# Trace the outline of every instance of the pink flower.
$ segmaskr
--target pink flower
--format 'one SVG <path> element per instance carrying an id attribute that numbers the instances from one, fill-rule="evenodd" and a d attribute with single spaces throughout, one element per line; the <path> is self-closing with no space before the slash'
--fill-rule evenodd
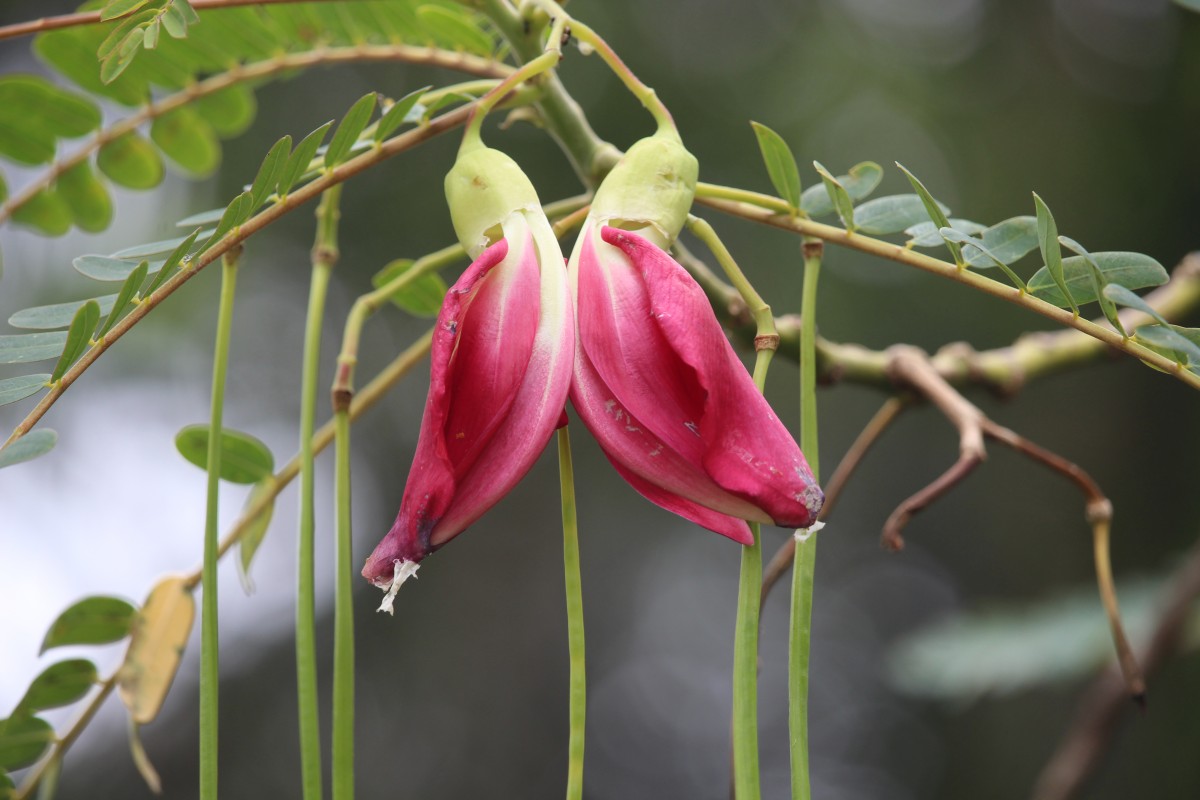
<path id="1" fill-rule="evenodd" d="M 617 470 L 639 493 L 658 505 L 743 544 L 754 543 L 745 519 L 801 529 L 814 523 L 824 498 L 800 449 L 759 392 L 727 340 L 701 288 L 669 255 L 642 235 L 589 221 L 582 231 L 568 268 L 577 314 L 578 341 L 571 392 L 572 403 Z"/>
<path id="2" fill-rule="evenodd" d="M 503 237 L 486 248 L 449 291 L 438 317 L 431 352 L 431 381 L 415 455 L 396 522 L 368 559 L 362 574 L 377 585 L 388 587 L 403 566 L 410 574 L 422 559 L 469 526 L 517 484 L 539 456 L 561 417 L 569 385 L 574 348 L 574 325 L 561 250 L 543 213 L 537 208 L 513 211 L 502 222 Z"/>

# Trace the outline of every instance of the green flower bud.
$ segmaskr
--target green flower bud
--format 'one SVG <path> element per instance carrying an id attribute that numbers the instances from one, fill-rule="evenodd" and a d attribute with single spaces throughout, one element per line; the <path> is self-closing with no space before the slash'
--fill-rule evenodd
<path id="1" fill-rule="evenodd" d="M 676 137 L 665 135 L 655 135 L 636 142 L 606 177 L 597 191 L 592 206 L 591 217 L 601 223 L 629 229 L 646 225 L 666 240 L 662 244 L 667 245 L 675 239 L 685 223 L 693 201 L 698 173 L 698 162 Z"/>
<path id="2" fill-rule="evenodd" d="M 473 260 L 490 244 L 503 236 L 499 225 L 515 211 L 540 208 L 540 202 L 532 184 L 513 159 L 500 151 L 485 147 L 479 147 L 460 154 L 454 166 L 445 178 L 445 191 L 456 236 Z"/>

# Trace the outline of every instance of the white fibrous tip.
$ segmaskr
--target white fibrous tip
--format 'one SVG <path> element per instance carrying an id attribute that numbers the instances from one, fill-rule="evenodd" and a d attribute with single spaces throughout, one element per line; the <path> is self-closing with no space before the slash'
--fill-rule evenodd
<path id="1" fill-rule="evenodd" d="M 821 521 L 817 521 L 811 527 L 795 529 L 794 537 L 797 542 L 805 542 L 825 527 L 825 522 Z"/>
<path id="2" fill-rule="evenodd" d="M 398 590 L 409 577 L 415 578 L 420 564 L 412 561 L 396 559 L 394 563 L 394 569 L 393 576 L 390 582 L 379 581 L 375 584 L 385 591 L 385 595 L 377 611 L 384 612 L 394 616 L 393 602 Z"/>

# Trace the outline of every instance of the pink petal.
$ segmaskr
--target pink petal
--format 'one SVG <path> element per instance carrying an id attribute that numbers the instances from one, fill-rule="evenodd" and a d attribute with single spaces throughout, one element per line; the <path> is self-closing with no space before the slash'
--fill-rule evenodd
<path id="1" fill-rule="evenodd" d="M 694 369 L 707 394 L 699 435 L 706 445 L 703 460 L 704 469 L 720 486 L 762 508 L 778 524 L 788 528 L 805 528 L 814 523 L 824 498 L 798 445 L 762 396 L 730 345 L 701 287 L 669 255 L 639 235 L 607 227 L 600 234 L 605 241 L 623 249 L 643 275 L 654 319 L 680 358 Z"/>
<path id="2" fill-rule="evenodd" d="M 471 468 L 460 479 L 454 502 L 432 532 L 432 546 L 439 547 L 482 515 L 518 483 L 536 461 L 557 426 L 564 409 L 575 351 L 574 315 L 566 280 L 561 250 L 545 216 L 537 213 L 515 215 L 505 226 L 505 233 L 520 231 L 524 244 L 521 258 L 530 276 L 536 267 L 539 283 L 523 285 L 524 305 L 517 296 L 513 308 L 535 327 L 530 347 L 502 357 L 521 360 L 526 367 L 513 402 Z M 505 325 L 518 323 L 506 319 Z"/>
<path id="3" fill-rule="evenodd" d="M 699 525 L 729 538 L 743 545 L 754 545 L 754 539 L 748 524 L 744 520 L 717 512 L 672 493 L 644 479 L 624 466 L 619 462 L 610 458 L 610 462 L 621 476 L 642 496 L 661 507 Z"/>
<path id="4" fill-rule="evenodd" d="M 532 297 L 540 297 L 540 313 L 536 315 L 537 325 L 531 348 L 510 357 L 522 358 L 527 365 L 521 384 L 508 412 L 471 469 L 463 476 L 452 505 L 434 529 L 431 541 L 436 548 L 472 523 L 516 485 L 534 464 L 560 422 L 571 380 L 571 369 L 575 353 L 574 316 L 560 250 L 543 216 L 544 234 L 551 237 L 541 256 L 544 266 L 540 285 L 529 289 Z M 525 309 L 521 312 L 535 318 L 531 311 Z"/>
<path id="5" fill-rule="evenodd" d="M 715 494 L 695 495 L 681 490 L 678 469 L 656 473 L 626 445 L 624 453 L 615 446 L 621 437 L 610 421 L 595 434 L 608 453 L 646 481 L 715 510 L 750 519 L 768 518 L 785 527 L 808 527 L 815 519 L 823 498 L 797 445 L 757 390 L 727 340 L 701 288 L 672 258 L 641 236 L 611 227 L 600 230 L 601 243 L 589 234 L 578 259 L 577 279 L 580 314 L 580 350 L 594 368 L 595 377 L 589 400 L 593 413 L 583 418 L 591 427 L 598 419 L 594 403 L 605 390 L 644 429 L 720 489 Z M 732 511 L 721 497 L 738 497 L 752 506 L 752 512 Z M 587 362 L 577 358 L 576 384 L 582 388 L 588 384 Z"/>
<path id="6" fill-rule="evenodd" d="M 502 240 L 484 251 L 448 292 L 437 321 L 431 355 L 431 382 L 413 464 L 396 521 L 368 560 L 362 574 L 373 581 L 390 579 L 395 560 L 418 561 L 479 517 L 522 477 L 535 460 L 562 409 L 569 373 L 569 350 L 547 348 L 544 340 L 558 331 L 539 329 L 540 320 L 564 318 L 570 335 L 570 307 L 561 276 L 558 308 L 544 314 L 538 251 L 526 224 L 512 227 L 519 238 Z M 552 350 L 558 356 L 560 378 L 550 381 L 546 354 Z M 554 391 L 558 391 L 556 408 L 538 413 L 536 396 L 541 393 L 543 405 L 555 406 Z"/>
<path id="7" fill-rule="evenodd" d="M 689 502 L 715 509 L 717 513 L 770 523 L 769 518 L 753 505 L 722 490 L 702 469 L 668 446 L 616 399 L 615 392 L 601 380 L 591 362 L 581 337 L 577 350 L 570 398 L 581 419 L 613 463 L 621 465 L 624 474 L 636 475 L 648 484 L 661 487 L 665 495 L 678 497 L 680 503 Z M 636 489 L 653 502 L 674 511 L 675 507 L 665 505 L 635 484 Z"/>
<path id="8" fill-rule="evenodd" d="M 446 452 L 458 480 L 468 472 L 511 409 L 528 366 L 538 322 L 538 295 L 539 269 L 531 237 L 511 254 L 517 257 L 505 259 L 475 286 L 468 289 L 457 322 L 457 341 L 446 374 L 446 395 L 449 405 L 443 429 Z"/>

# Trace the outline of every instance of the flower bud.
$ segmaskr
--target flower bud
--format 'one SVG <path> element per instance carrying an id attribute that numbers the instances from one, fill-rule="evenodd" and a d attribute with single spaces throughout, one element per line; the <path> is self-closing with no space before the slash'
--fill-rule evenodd
<path id="1" fill-rule="evenodd" d="M 474 260 L 446 294 L 435 328 L 430 357 L 430 385 L 415 454 L 395 523 L 367 560 L 362 575 L 388 592 L 382 609 L 388 610 L 396 588 L 424 558 L 474 523 L 520 481 L 533 465 L 560 422 L 570 382 L 575 343 L 573 307 L 569 295 L 562 251 L 531 184 L 510 157 L 482 146 L 461 155 L 445 183 L 456 232 Z"/>
<path id="2" fill-rule="evenodd" d="M 637 141 L 607 176 L 595 194 L 590 217 L 599 224 L 628 229 L 648 226 L 649 231 L 642 231 L 643 235 L 652 232 L 659 245 L 666 247 L 676 238 L 685 223 L 693 201 L 698 173 L 698 163 L 677 138 L 662 133 Z"/>
<path id="3" fill-rule="evenodd" d="M 445 191 L 454 228 L 459 241 L 472 259 L 477 258 L 487 246 L 502 237 L 501 225 L 514 211 L 540 209 L 540 204 L 534 187 L 513 159 L 502 152 L 491 148 L 480 146 L 461 153 L 445 180 Z"/>

